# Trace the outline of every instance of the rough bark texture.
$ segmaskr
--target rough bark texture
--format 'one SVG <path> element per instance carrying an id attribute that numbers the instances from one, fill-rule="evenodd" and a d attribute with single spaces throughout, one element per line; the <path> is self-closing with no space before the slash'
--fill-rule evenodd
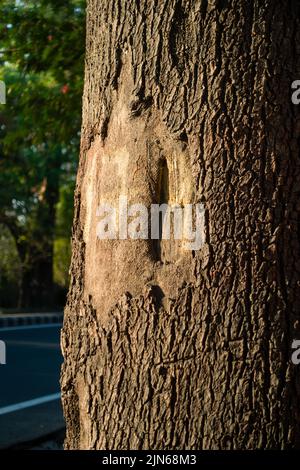
<path id="1" fill-rule="evenodd" d="M 75 200 L 72 277 L 62 336 L 64 363 L 62 374 L 62 394 L 67 427 L 66 449 L 239 449 L 300 447 L 300 396 L 299 372 L 290 360 L 292 339 L 299 338 L 300 283 L 299 204 L 300 183 L 299 146 L 299 109 L 291 104 L 291 82 L 300 76 L 299 2 L 271 0 L 140 0 L 89 0 L 87 11 L 87 47 L 81 156 Z M 104 198 L 115 202 L 119 194 L 126 194 L 131 201 L 149 204 L 160 199 L 157 174 L 162 161 L 166 161 L 169 173 L 169 199 L 180 203 L 203 202 L 205 206 L 205 244 L 199 251 L 189 252 L 171 242 L 158 250 L 146 241 L 101 241 L 96 238 L 96 207 Z"/>

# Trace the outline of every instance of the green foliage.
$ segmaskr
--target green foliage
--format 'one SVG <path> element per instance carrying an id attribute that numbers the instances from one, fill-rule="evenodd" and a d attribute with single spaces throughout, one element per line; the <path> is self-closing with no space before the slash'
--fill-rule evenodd
<path id="1" fill-rule="evenodd" d="M 54 279 L 56 284 L 62 288 L 66 289 L 68 287 L 69 279 L 69 267 L 70 263 L 71 251 L 70 240 L 66 238 L 56 238 L 54 242 Z"/>
<path id="2" fill-rule="evenodd" d="M 61 288 L 67 288 L 69 281 L 69 268 L 71 255 L 70 236 L 69 229 L 66 233 L 66 227 L 71 227 L 73 218 L 73 198 L 75 183 L 75 178 L 72 185 L 72 183 L 61 185 L 59 201 L 56 207 L 56 221 L 54 247 L 54 280 Z"/>
<path id="3" fill-rule="evenodd" d="M 5 19 L 0 28 L 0 79 L 6 83 L 7 95 L 6 105 L 0 105 L 0 223 L 5 224 L 15 238 L 23 266 L 35 263 L 44 255 L 48 257 L 55 239 L 61 240 L 55 246 L 55 257 L 63 258 L 59 246 L 63 246 L 67 265 L 70 251 L 68 247 L 72 217 L 73 193 L 80 136 L 81 104 L 83 77 L 85 34 L 85 2 L 81 0 L 36 0 L 32 1 L 12 0 L 3 0 L 0 6 L 0 16 Z M 63 270 L 61 278 L 65 278 L 65 269 L 56 259 L 55 266 L 56 277 L 60 278 L 59 269 Z"/>

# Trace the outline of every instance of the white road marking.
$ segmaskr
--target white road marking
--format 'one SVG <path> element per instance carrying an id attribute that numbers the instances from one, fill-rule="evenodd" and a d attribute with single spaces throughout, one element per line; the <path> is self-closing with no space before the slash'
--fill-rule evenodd
<path id="1" fill-rule="evenodd" d="M 57 394 L 53 394 L 26 401 L 11 405 L 0 408 L 0 415 L 3 415 L 35 406 L 53 401 L 60 399 L 61 395 L 60 393 L 55 393 Z"/>
<path id="2" fill-rule="evenodd" d="M 62 324 L 60 323 L 52 323 L 50 324 L 41 324 L 29 325 L 17 326 L 0 328 L 0 335 L 2 332 L 13 331 L 18 331 L 30 329 L 49 328 L 58 327 L 62 327 Z"/>

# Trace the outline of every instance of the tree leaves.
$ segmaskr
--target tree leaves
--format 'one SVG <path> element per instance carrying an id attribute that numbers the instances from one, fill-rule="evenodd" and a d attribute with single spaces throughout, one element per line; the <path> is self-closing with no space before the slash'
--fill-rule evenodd
<path id="1" fill-rule="evenodd" d="M 0 223 L 9 217 L 19 229 L 19 237 L 25 237 L 28 244 L 37 242 L 36 237 L 48 238 L 52 236 L 55 222 L 43 215 L 43 211 L 47 211 L 52 204 L 56 205 L 64 191 L 50 189 L 60 187 L 73 190 L 80 136 L 85 36 L 85 2 L 81 0 L 67 0 L 63 2 L 55 0 L 20 1 L 4 0 L 0 6 L 0 16 L 6 20 L 0 28 L 0 79 L 5 82 L 7 91 L 7 104 L 0 107 Z M 69 239 L 71 220 L 68 216 L 65 224 L 59 223 L 60 238 Z M 66 198 L 69 209 L 72 213 L 72 198 Z M 41 227 L 41 219 L 48 221 Z M 49 230 L 48 224 L 52 224 Z"/>

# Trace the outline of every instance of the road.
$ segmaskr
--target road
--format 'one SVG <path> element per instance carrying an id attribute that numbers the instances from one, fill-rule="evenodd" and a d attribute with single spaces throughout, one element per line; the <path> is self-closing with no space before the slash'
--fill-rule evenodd
<path id="1" fill-rule="evenodd" d="M 60 429 L 64 426 L 60 401 L 59 384 L 60 367 L 62 360 L 60 349 L 60 324 L 49 324 L 45 325 L 20 326 L 0 328 L 0 341 L 4 341 L 6 349 L 6 365 L 0 365 L 0 448 L 6 448 L 15 444 L 32 440 Z"/>

